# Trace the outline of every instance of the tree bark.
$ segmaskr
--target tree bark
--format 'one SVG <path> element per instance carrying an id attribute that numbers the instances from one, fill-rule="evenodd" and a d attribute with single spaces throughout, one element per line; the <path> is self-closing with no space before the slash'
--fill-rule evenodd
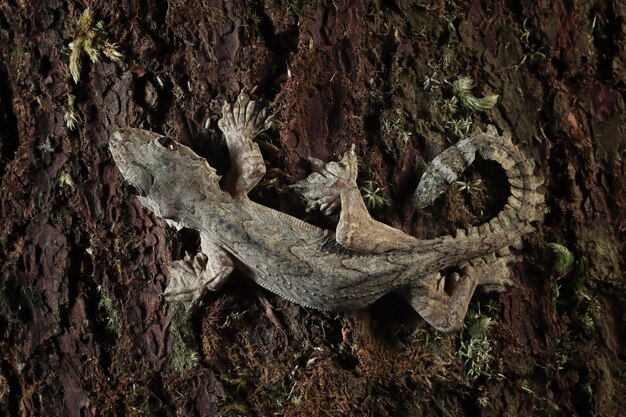
<path id="1" fill-rule="evenodd" d="M 10 416 L 184 415 L 388 416 L 533 415 L 617 416 L 626 414 L 626 261 L 626 199 L 625 30 L 626 6 L 620 1 L 473 2 L 254 0 L 187 0 L 93 3 L 93 30 L 99 37 L 99 62 L 91 62 L 87 50 L 80 58 L 80 79 L 72 80 L 69 63 L 78 42 L 91 36 L 77 23 L 89 2 L 9 0 L 0 4 L 0 414 Z M 549 211 L 536 233 L 527 237 L 512 271 L 516 286 L 503 294 L 476 296 L 461 334 L 440 334 L 430 329 L 399 296 L 388 295 L 366 310 L 340 315 L 301 308 L 268 293 L 261 293 L 275 309 L 269 316 L 254 284 L 236 272 L 223 290 L 207 295 L 204 306 L 190 316 L 162 299 L 168 261 L 198 248 L 197 236 L 189 232 L 175 233 L 139 203 L 122 179 L 106 146 L 111 132 L 128 125 L 164 133 L 197 151 L 222 173 L 228 169 L 226 148 L 217 126 L 223 100 L 232 100 L 242 88 L 269 103 L 275 115 L 274 128 L 259 139 L 269 172 L 251 196 L 258 202 L 329 228 L 335 220 L 304 214 L 303 203 L 287 186 L 308 174 L 307 156 L 334 161 L 355 142 L 363 192 L 373 194 L 369 205 L 374 217 L 415 236 L 429 238 L 480 222 L 497 211 L 507 193 L 496 168 L 483 161 L 463 178 L 466 187 L 453 187 L 430 208 L 418 211 L 410 206 L 411 195 L 427 162 L 470 130 L 491 124 L 512 132 L 513 141 L 532 157 L 546 181 L 544 190 Z M 473 112 L 457 100 L 451 84 L 462 75 L 474 80 L 473 96 L 500 95 L 494 108 Z M 112 44 L 119 43 L 120 62 L 110 60 Z"/>

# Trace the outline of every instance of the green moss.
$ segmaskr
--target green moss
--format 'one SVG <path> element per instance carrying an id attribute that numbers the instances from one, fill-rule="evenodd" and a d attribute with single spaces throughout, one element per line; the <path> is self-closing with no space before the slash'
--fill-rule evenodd
<path id="1" fill-rule="evenodd" d="M 121 315 L 117 300 L 111 296 L 109 292 L 99 285 L 96 290 L 100 293 L 100 300 L 98 304 L 98 310 L 104 314 L 106 322 L 106 329 L 117 338 L 119 338 L 122 332 L 122 322 Z"/>
<path id="2" fill-rule="evenodd" d="M 150 411 L 149 404 L 150 392 L 149 388 L 150 378 L 150 373 L 145 369 L 140 373 L 138 374 L 138 378 L 131 381 L 123 399 L 125 410 L 125 415 L 130 415 L 140 417 L 149 416 L 153 415 Z"/>
<path id="3" fill-rule="evenodd" d="M 178 302 L 170 303 L 170 323 L 169 328 L 170 334 L 173 340 L 168 362 L 168 369 L 173 372 L 181 372 L 196 367 L 199 362 L 198 346 L 195 340 L 194 332 L 189 319 L 189 315 L 183 303 Z"/>
<path id="4" fill-rule="evenodd" d="M 497 102 L 499 95 L 490 95 L 480 98 L 477 97 L 472 94 L 472 90 L 475 85 L 472 79 L 467 76 L 459 76 L 452 84 L 452 89 L 453 93 L 459 100 L 459 101 L 464 107 L 473 112 L 480 111 L 485 111 L 494 107 Z"/>
<path id="5" fill-rule="evenodd" d="M 556 243 L 549 243 L 548 245 L 552 250 L 556 257 L 557 263 L 556 268 L 561 277 L 569 273 L 572 269 L 574 265 L 574 257 L 571 251 L 566 247 L 560 244 Z"/>
<path id="6" fill-rule="evenodd" d="M 389 201 L 385 198 L 383 194 L 384 188 L 382 188 L 378 182 L 373 180 L 369 180 L 362 183 L 360 187 L 361 193 L 364 201 L 369 209 L 372 210 L 380 209 L 389 205 Z"/>
<path id="7" fill-rule="evenodd" d="M 297 16 L 299 16 L 301 13 L 304 6 L 304 0 L 288 0 L 287 3 L 287 10 Z"/>
<path id="8" fill-rule="evenodd" d="M 217 415 L 219 417 L 235 417 L 246 416 L 251 415 L 250 411 L 246 405 L 241 403 L 226 403 L 218 410 Z"/>
<path id="9" fill-rule="evenodd" d="M 471 380 L 475 379 L 481 376 L 491 377 L 491 364 L 493 359 L 492 352 L 492 346 L 488 336 L 490 328 L 493 323 L 491 318 L 483 315 L 479 312 L 469 312 L 465 322 L 467 327 L 460 337 L 460 345 L 457 353 L 460 358 L 463 359 L 466 366 L 466 377 Z"/>
<path id="10" fill-rule="evenodd" d="M 100 62 L 101 55 L 107 56 L 111 61 L 118 62 L 124 57 L 118 50 L 119 46 L 115 43 L 109 41 L 104 22 L 100 20 L 96 20 L 90 8 L 86 8 L 79 18 L 77 23 L 78 29 L 74 39 L 69 46 L 71 50 L 69 61 L 69 66 L 70 72 L 75 83 L 79 81 L 82 68 L 82 63 L 85 54 L 89 56 L 90 60 L 94 63 Z"/>
<path id="11" fill-rule="evenodd" d="M 392 111 L 385 113 L 381 120 L 381 137 L 390 149 L 392 143 L 396 143 L 401 147 L 407 145 L 413 133 L 407 128 L 407 122 L 401 108 L 397 108 Z"/>

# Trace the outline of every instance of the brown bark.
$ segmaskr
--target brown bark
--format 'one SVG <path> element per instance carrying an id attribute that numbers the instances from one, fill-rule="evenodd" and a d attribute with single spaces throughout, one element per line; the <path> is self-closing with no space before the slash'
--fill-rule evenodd
<path id="1" fill-rule="evenodd" d="M 626 222 L 625 5 L 618 1 L 491 2 L 335 1 L 218 0 L 92 3 L 96 18 L 104 20 L 110 40 L 121 44 L 122 62 L 89 63 L 85 55 L 79 83 L 72 82 L 68 66 L 70 49 L 85 2 L 5 0 L 0 7 L 0 414 L 9 416 L 176 415 L 350 415 L 542 415 L 617 416 L 626 414 L 626 318 L 625 243 Z M 253 197 L 260 202 L 303 218 L 303 203 L 285 186 L 307 175 L 306 156 L 334 160 L 356 142 L 362 179 L 380 182 L 389 205 L 372 209 L 376 217 L 415 236 L 430 237 L 481 221 L 506 194 L 488 163 L 466 177 L 482 179 L 483 187 L 472 196 L 452 189 L 430 209 L 415 211 L 409 199 L 426 162 L 457 138 L 454 125 L 464 118 L 512 131 L 514 141 L 533 157 L 546 180 L 545 193 L 550 212 L 536 234 L 526 240 L 513 273 L 518 286 L 500 295 L 478 296 L 472 303 L 473 316 L 491 317 L 493 323 L 485 340 L 492 349 L 488 369 L 458 354 L 471 339 L 470 331 L 449 335 L 436 334 L 398 297 L 389 295 L 365 311 L 339 315 L 304 309 L 266 293 L 284 330 L 270 321 L 252 283 L 236 273 L 225 289 L 211 295 L 191 319 L 162 300 L 166 261 L 198 246 L 193 233 L 176 234 L 141 206 L 121 179 L 106 147 L 110 133 L 127 125 L 165 133 L 196 150 L 224 173 L 227 153 L 216 125 L 222 101 L 255 86 L 255 94 L 271 102 L 276 115 L 275 128 L 261 139 L 269 171 Z M 467 74 L 476 82 L 475 95 L 500 94 L 498 105 L 488 112 L 446 111 L 452 80 Z M 548 242 L 564 244 L 575 256 L 573 271 L 561 271 Z M 76 96 L 73 110 L 79 119 L 77 130 L 69 130 L 64 120 L 70 94 Z M 313 216 L 309 220 L 332 227 L 332 221 Z"/>

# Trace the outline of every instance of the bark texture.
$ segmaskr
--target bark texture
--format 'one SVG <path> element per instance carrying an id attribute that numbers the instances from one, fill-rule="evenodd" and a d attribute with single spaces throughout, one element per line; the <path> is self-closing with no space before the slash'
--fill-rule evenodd
<path id="1" fill-rule="evenodd" d="M 200 416 L 301 415 L 319 416 L 478 415 L 617 416 L 626 414 L 626 261 L 625 5 L 618 1 L 435 1 L 429 4 L 414 1 L 196 0 L 92 2 L 8 0 L 0 3 L 0 414 L 10 416 L 180 415 Z M 507 195 L 501 172 L 485 161 L 429 208 L 415 211 L 409 201 L 426 163 L 466 133 L 469 124 L 512 130 L 513 141 L 533 156 L 546 181 L 544 190 L 550 211 L 538 231 L 525 241 L 513 271 L 517 286 L 500 295 L 486 295 L 473 300 L 465 331 L 447 336 L 431 330 L 400 297 L 387 296 L 365 311 L 336 315 L 302 308 L 261 291 L 236 273 L 222 291 L 208 295 L 204 306 L 188 318 L 177 305 L 164 302 L 165 262 L 198 248 L 197 236 L 185 231 L 178 235 L 144 209 L 121 179 L 107 148 L 110 133 L 127 125 L 165 133 L 203 155 L 223 174 L 229 158 L 217 125 L 223 101 L 255 87 L 255 95 L 272 104 L 274 128 L 258 139 L 267 163 L 267 175 L 253 194 L 254 200 L 305 219 L 304 204 L 287 186 L 307 176 L 307 156 L 334 161 L 355 142 L 360 162 L 360 179 L 374 217 L 415 236 L 429 238 L 482 222 L 500 208 Z M 78 20 L 87 5 L 124 57 L 113 63 L 104 52 L 96 64 L 84 55 L 78 83 L 69 75 L 70 43 L 80 36 Z M 467 109 L 451 85 L 462 75 L 474 80 L 473 96 L 500 95 L 495 108 L 482 112 Z M 306 220 L 332 228 L 332 220 L 309 215 Z M 75 130 L 67 127 L 69 112 L 78 120 Z M 265 314 L 268 300 L 275 312 Z M 570 267 L 565 249 L 574 256 Z"/>

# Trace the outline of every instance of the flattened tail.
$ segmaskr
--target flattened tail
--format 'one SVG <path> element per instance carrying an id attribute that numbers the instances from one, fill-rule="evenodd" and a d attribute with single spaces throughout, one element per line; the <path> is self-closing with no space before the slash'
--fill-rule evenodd
<path id="1" fill-rule="evenodd" d="M 456 230 L 456 237 L 444 236 L 438 239 L 442 242 L 437 250 L 449 254 L 452 264 L 457 257 L 470 259 L 487 255 L 491 258 L 495 254 L 504 257 L 510 256 L 509 247 L 521 247 L 521 237 L 536 230 L 531 223 L 541 220 L 547 210 L 543 194 L 538 190 L 545 180 L 534 173 L 536 164 L 513 144 L 509 132 L 499 136 L 494 127 L 490 126 L 486 132 L 477 132 L 470 138 L 460 142 L 442 153 L 439 158 L 449 151 L 447 158 L 454 160 L 451 170 L 446 160 L 447 175 L 434 174 L 435 181 L 450 183 L 473 161 L 476 151 L 485 159 L 492 160 L 501 165 L 505 172 L 510 186 L 510 195 L 502 210 L 488 222 L 476 227 Z M 413 198 L 417 205 L 425 203 L 418 198 Z M 435 198 L 427 196 L 426 200 Z M 430 167 L 437 167 L 434 163 Z"/>

